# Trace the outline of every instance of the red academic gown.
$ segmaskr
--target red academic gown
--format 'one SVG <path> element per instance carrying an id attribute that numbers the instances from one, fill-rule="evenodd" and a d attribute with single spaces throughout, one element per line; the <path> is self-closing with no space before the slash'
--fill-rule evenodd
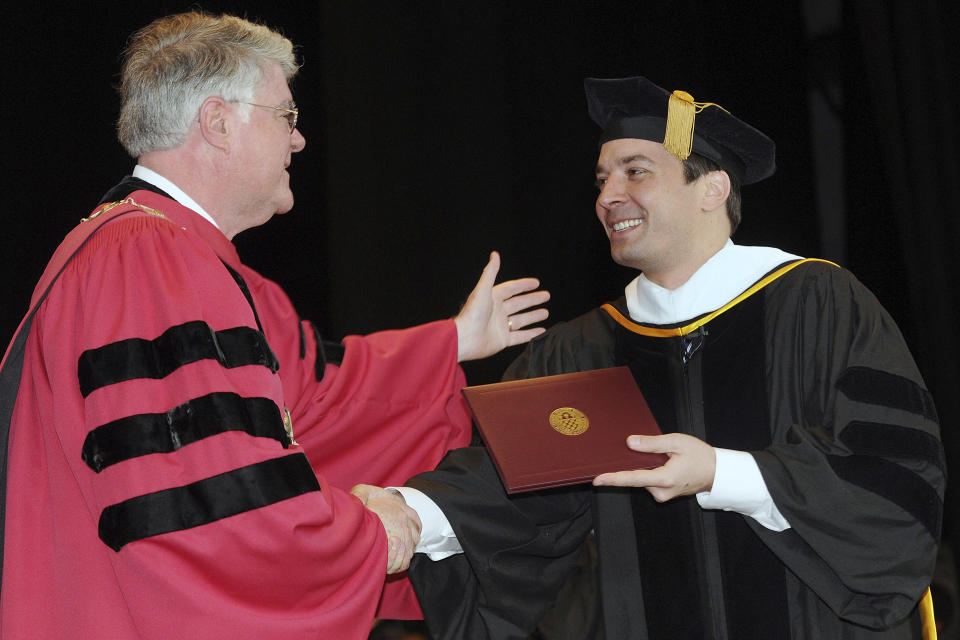
<path id="1" fill-rule="evenodd" d="M 420 611 L 406 579 L 385 581 L 387 538 L 379 519 L 347 491 L 356 483 L 401 484 L 410 475 L 433 467 L 447 450 L 468 443 L 470 422 L 459 392 L 465 380 L 456 362 L 456 327 L 449 319 L 405 330 L 347 337 L 342 364 L 315 364 L 322 355 L 309 324 L 301 321 L 281 288 L 242 264 L 231 241 L 198 214 L 157 193 L 137 191 L 130 195 L 142 209 L 107 222 L 65 268 L 36 314 L 27 342 L 9 442 L 0 636 L 4 638 L 366 638 L 374 617 L 420 617 Z"/>

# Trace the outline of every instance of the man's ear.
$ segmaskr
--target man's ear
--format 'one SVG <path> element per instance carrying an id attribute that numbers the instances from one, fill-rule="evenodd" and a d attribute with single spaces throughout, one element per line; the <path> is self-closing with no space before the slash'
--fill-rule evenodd
<path id="1" fill-rule="evenodd" d="M 202 104 L 199 111 L 199 126 L 202 137 L 209 145 L 224 151 L 229 151 L 233 123 L 227 103 L 220 97 L 210 96 Z"/>
<path id="2" fill-rule="evenodd" d="M 701 178 L 704 182 L 704 189 L 701 206 L 704 211 L 713 211 L 725 204 L 730 194 L 731 187 L 729 175 L 725 171 L 719 170 L 715 170 L 706 174 Z"/>

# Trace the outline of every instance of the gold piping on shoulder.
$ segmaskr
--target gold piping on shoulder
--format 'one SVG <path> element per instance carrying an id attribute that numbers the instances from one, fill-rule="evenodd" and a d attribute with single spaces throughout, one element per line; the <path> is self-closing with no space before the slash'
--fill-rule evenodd
<path id="1" fill-rule="evenodd" d="M 90 221 L 96 218 L 100 215 L 120 205 L 125 204 L 134 206 L 142 210 L 143 212 L 163 218 L 168 219 L 163 213 L 158 210 L 143 205 L 128 197 L 121 201 L 112 202 L 104 204 L 96 210 L 89 216 L 81 219 L 81 223 Z"/>
<path id="2" fill-rule="evenodd" d="M 687 335 L 748 298 L 793 269 L 802 264 L 810 262 L 821 262 L 840 268 L 835 263 L 825 260 L 814 258 L 805 258 L 789 264 L 768 275 L 756 283 L 725 305 L 709 314 L 687 325 L 670 329 L 664 329 L 646 326 L 634 322 L 626 317 L 610 304 L 604 304 L 601 308 L 623 327 L 635 333 L 652 337 L 675 337 Z"/>

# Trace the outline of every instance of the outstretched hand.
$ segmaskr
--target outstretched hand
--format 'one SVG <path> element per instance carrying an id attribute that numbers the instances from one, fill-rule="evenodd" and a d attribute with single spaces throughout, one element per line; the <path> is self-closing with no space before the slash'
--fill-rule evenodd
<path id="1" fill-rule="evenodd" d="M 712 446 L 693 436 L 679 433 L 673 433 L 655 436 L 630 435 L 627 439 L 627 447 L 636 451 L 668 454 L 669 459 L 663 466 L 651 469 L 624 471 L 599 475 L 593 481 L 594 486 L 625 486 L 646 488 L 658 502 L 664 502 L 679 496 L 694 494 L 712 489 L 716 466 L 716 455 Z"/>
<path id="2" fill-rule="evenodd" d="M 543 327 L 524 328 L 548 318 L 548 311 L 543 308 L 528 310 L 549 300 L 549 293 L 543 290 L 534 291 L 539 285 L 537 278 L 525 278 L 494 284 L 500 267 L 500 255 L 494 250 L 478 282 L 455 320 L 458 333 L 458 362 L 483 358 L 494 354 L 507 347 L 527 342 L 545 331 Z"/>
<path id="3" fill-rule="evenodd" d="M 408 506 L 402 496 L 376 486 L 360 484 L 351 489 L 350 493 L 359 498 L 366 508 L 375 513 L 380 519 L 387 534 L 388 548 L 387 575 L 407 570 L 416 546 L 419 542 L 422 525 L 416 512 Z"/>

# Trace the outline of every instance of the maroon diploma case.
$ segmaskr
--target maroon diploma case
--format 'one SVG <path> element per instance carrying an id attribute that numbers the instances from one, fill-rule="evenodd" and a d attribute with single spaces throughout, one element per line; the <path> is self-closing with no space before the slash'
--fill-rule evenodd
<path id="1" fill-rule="evenodd" d="M 625 443 L 630 434 L 657 435 L 661 432 L 643 396 L 626 366 L 467 387 L 462 391 L 508 494 L 588 482 L 601 473 L 663 466 L 667 459 L 666 455 L 631 451 Z"/>

